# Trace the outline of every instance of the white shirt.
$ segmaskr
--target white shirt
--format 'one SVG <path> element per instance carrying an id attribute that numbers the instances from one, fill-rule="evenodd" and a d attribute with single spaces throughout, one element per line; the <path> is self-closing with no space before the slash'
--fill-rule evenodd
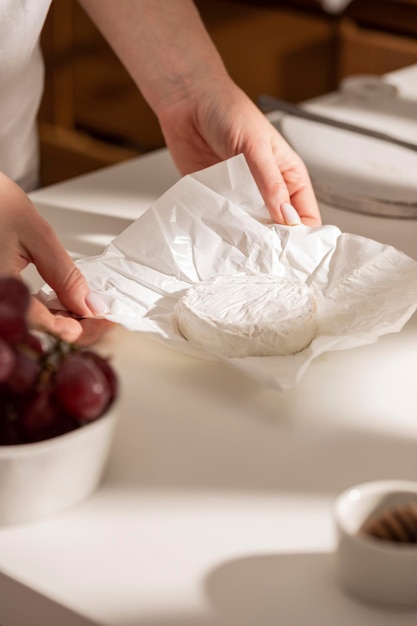
<path id="1" fill-rule="evenodd" d="M 27 192 L 34 187 L 38 179 L 38 167 L 39 161 L 36 119 L 43 88 L 44 74 L 42 57 L 39 44 L 39 38 L 52 0 L 0 0 L 0 170 L 14 180 Z"/>

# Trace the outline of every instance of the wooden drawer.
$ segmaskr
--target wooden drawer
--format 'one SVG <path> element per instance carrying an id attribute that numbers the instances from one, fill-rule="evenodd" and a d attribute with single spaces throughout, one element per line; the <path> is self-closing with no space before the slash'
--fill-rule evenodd
<path id="1" fill-rule="evenodd" d="M 335 87 L 336 73 L 337 25 L 329 16 L 312 14 L 277 6 L 260 6 L 264 3 L 241 3 L 216 0 L 197 0 L 196 4 L 209 31 L 230 73 L 239 86 L 254 100 L 262 93 L 267 93 L 296 102 L 328 92 Z"/>
<path id="2" fill-rule="evenodd" d="M 322 11 L 317 0 L 270 1 L 256 2 L 232 0 L 195 0 L 204 22 L 232 77 L 254 101 L 263 93 L 299 102 L 334 90 L 342 77 L 353 74 L 382 74 L 417 62 L 417 38 L 403 34 L 417 28 L 417 0 L 382 1 L 356 0 L 350 4 L 342 16 L 331 16 Z M 165 143 L 156 117 L 111 49 L 75 0 L 60 0 L 52 4 L 42 40 L 46 66 L 46 88 L 39 117 L 41 146 L 42 180 L 45 185 L 161 147 Z M 389 32 L 383 32 L 374 24 L 389 28 Z"/>
<path id="3" fill-rule="evenodd" d="M 339 49 L 339 79 L 352 74 L 374 74 L 379 75 L 417 63 L 417 43 L 416 39 L 364 28 L 345 18 L 340 24 Z"/>
<path id="4" fill-rule="evenodd" d="M 394 34 L 407 36 L 412 38 L 417 36 L 417 0 L 354 0 L 348 6 L 344 14 L 358 24 L 366 28 Z"/>

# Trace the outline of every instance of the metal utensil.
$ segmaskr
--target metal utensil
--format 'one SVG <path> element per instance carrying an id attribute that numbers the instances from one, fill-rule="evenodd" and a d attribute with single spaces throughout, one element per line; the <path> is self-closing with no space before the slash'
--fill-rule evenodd
<path id="1" fill-rule="evenodd" d="M 383 132 L 367 128 L 312 112 L 300 106 L 281 99 L 262 94 L 258 99 L 258 107 L 265 113 L 276 111 L 285 113 L 293 117 L 297 117 L 359 134 L 374 138 L 409 149 L 413 151 L 417 152 L 417 144 L 400 139 Z"/>
<path id="2" fill-rule="evenodd" d="M 417 202 L 407 201 L 395 201 L 387 199 L 355 195 L 351 193 L 347 195 L 327 182 L 315 180 L 312 176 L 312 182 L 317 198 L 321 202 L 344 210 L 376 216 L 406 219 L 417 219 Z M 291 143 L 286 136 L 282 123 L 287 116 L 299 118 L 348 131 L 379 140 L 417 152 L 417 144 L 394 137 L 388 134 L 324 116 L 310 111 L 298 105 L 290 103 L 284 100 L 266 95 L 258 97 L 258 106 L 265 113 L 279 112 L 283 114 L 281 118 L 275 119 L 271 122 L 287 140 Z"/>

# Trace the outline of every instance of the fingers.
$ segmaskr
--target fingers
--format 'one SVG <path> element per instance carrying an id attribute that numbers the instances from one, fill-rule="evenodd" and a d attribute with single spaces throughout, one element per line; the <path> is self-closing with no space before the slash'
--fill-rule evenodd
<path id="1" fill-rule="evenodd" d="M 80 321 L 68 316 L 58 315 L 53 313 L 33 296 L 32 298 L 28 317 L 29 325 L 33 328 L 44 331 L 59 337 L 70 343 L 77 343 L 83 331 Z"/>
<path id="2" fill-rule="evenodd" d="M 85 346 L 90 345 L 95 342 L 114 328 L 117 325 L 105 319 L 88 318 L 80 320 L 82 332 L 77 341 L 78 346 Z"/>
<path id="3" fill-rule="evenodd" d="M 52 228 L 45 221 L 41 226 L 41 233 L 36 233 L 37 245 L 32 255 L 32 259 L 41 275 L 54 290 L 60 301 L 71 313 L 84 317 L 105 314 L 109 310 L 98 294 L 91 292 L 83 274 L 63 248 L 57 238 Z M 81 345 L 89 345 L 95 341 L 112 326 L 110 322 L 101 319 L 77 320 L 65 313 L 54 313 L 48 310 L 44 305 L 34 298 L 30 311 L 30 323 L 60 337 L 69 342 Z"/>
<path id="4" fill-rule="evenodd" d="M 243 152 L 272 219 L 277 223 L 289 225 L 296 225 L 302 223 L 311 226 L 321 226 L 321 220 L 319 208 L 307 169 L 301 158 L 291 147 L 281 134 L 259 110 L 243 96 L 246 104 L 241 100 L 243 94 L 239 93 L 239 106 L 245 111 L 246 117 L 234 115 L 231 122 L 235 123 L 238 119 L 239 128 L 232 133 L 240 139 L 235 145 Z"/>
<path id="5" fill-rule="evenodd" d="M 64 305 L 69 309 L 79 315 L 85 315 L 102 312 L 91 309 L 86 300 L 89 293 L 89 288 L 81 272 L 76 266 L 59 241 L 52 227 L 44 220 L 26 194 L 12 181 L 0 173 L 0 227 L 2 238 L 2 244 L 0 252 L 2 271 L 16 275 L 20 273 L 29 262 L 34 263 L 41 276 L 53 288 Z"/>
<path id="6" fill-rule="evenodd" d="M 314 193 L 311 187 L 306 187 L 299 190 L 292 198 L 292 204 L 297 211 L 303 224 L 313 227 L 321 226 L 322 222 L 319 207 Z"/>
<path id="7" fill-rule="evenodd" d="M 26 194 L 12 181 L 0 172 L 0 228 L 2 239 L 0 250 L 0 265 L 2 273 L 20 276 L 20 272 L 31 262 L 35 265 L 40 275 L 53 289 L 64 306 L 73 313 L 79 316 L 101 315 L 107 313 L 107 307 L 97 294 L 90 292 L 87 282 L 79 269 L 60 243 L 52 227 L 44 220 Z M 91 320 L 91 324 L 73 318 L 64 314 L 54 314 L 36 298 L 32 298 L 29 314 L 30 325 L 61 337 L 71 343 L 77 342 L 92 343 L 112 325 L 104 320 Z"/>
<path id="8" fill-rule="evenodd" d="M 91 293 L 88 284 L 82 273 L 60 243 L 52 227 L 34 209 L 35 213 L 29 228 L 25 232 L 22 238 L 22 244 L 26 248 L 28 257 L 35 265 L 39 273 L 55 292 L 62 304 L 70 311 L 78 316 L 101 315 L 109 311 L 107 307 L 97 294 Z"/>
<path id="9" fill-rule="evenodd" d="M 252 173 L 271 216 L 274 221 L 281 224 L 292 225 L 303 223 L 310 226 L 321 226 L 320 210 L 310 181 L 307 174 L 304 174 L 302 169 L 298 170 L 293 173 L 288 171 L 282 174 L 273 158 L 266 164 L 259 163 L 250 165 Z M 298 181 L 294 185 L 294 179 Z"/>
<path id="10" fill-rule="evenodd" d="M 290 217 L 285 214 L 287 206 L 285 205 L 290 205 L 290 197 L 287 186 L 279 169 L 274 159 L 265 150 L 261 150 L 252 158 L 250 154 L 245 155 L 250 169 L 255 181 L 264 200 L 273 221 L 284 225 Z M 294 219 L 299 219 L 298 214 Z"/>
<path id="11" fill-rule="evenodd" d="M 33 296 L 29 312 L 29 323 L 31 327 L 41 330 L 60 337 L 64 340 L 70 343 L 75 343 L 80 346 L 90 345 L 96 341 L 116 325 L 104 319 L 94 318 L 74 319 L 71 315 L 66 312 L 52 312 Z"/>
<path id="12" fill-rule="evenodd" d="M 321 226 L 321 218 L 319 208 L 307 170 L 303 162 L 292 150 L 285 141 L 281 140 L 278 146 L 269 147 L 246 153 L 246 159 L 272 219 L 277 223 L 289 225 L 296 225 L 302 223 L 311 226 Z"/>
<path id="13" fill-rule="evenodd" d="M 233 115 L 232 124 L 238 120 L 239 127 L 231 134 L 239 138 L 235 145 L 239 151 L 243 152 L 272 219 L 277 223 L 289 225 L 296 225 L 302 222 L 310 226 L 321 226 L 321 220 L 319 208 L 307 169 L 300 156 L 295 152 L 284 138 L 263 114 L 244 96 L 245 104 L 240 93 L 239 107 L 244 109 L 246 116 Z"/>
<path id="14" fill-rule="evenodd" d="M 43 279 L 53 288 L 63 305 L 76 314 L 82 316 L 90 315 L 99 311 L 94 311 L 88 306 L 87 299 L 89 288 L 87 282 L 79 269 L 60 243 L 51 226 L 38 215 L 38 219 L 34 220 L 29 231 L 23 241 L 31 260 L 35 265 Z"/>
<path id="15" fill-rule="evenodd" d="M 296 154 L 297 164 L 296 183 L 292 185 L 290 174 L 288 177 L 288 183 L 291 194 L 291 203 L 298 213 L 302 222 L 308 226 L 319 227 L 322 223 L 319 206 L 312 185 L 307 169 L 301 160 Z"/>

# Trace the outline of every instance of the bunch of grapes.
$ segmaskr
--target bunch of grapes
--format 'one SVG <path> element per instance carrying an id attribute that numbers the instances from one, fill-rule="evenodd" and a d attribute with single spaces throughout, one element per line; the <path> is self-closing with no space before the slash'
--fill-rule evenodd
<path id="1" fill-rule="evenodd" d="M 113 402 L 117 394 L 118 381 L 115 373 L 108 361 L 91 350 L 81 349 L 60 339 L 45 333 L 37 333 L 28 327 L 27 315 L 30 304 L 30 292 L 25 284 L 13 277 L 0 277 L 0 445 L 19 444 L 49 439 L 80 427 L 102 416 Z"/>

